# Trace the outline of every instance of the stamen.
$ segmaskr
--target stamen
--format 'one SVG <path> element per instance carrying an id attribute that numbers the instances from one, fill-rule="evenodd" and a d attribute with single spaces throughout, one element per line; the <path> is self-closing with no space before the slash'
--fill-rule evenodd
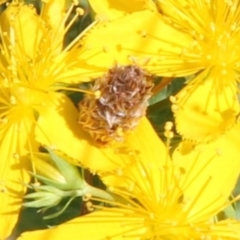
<path id="1" fill-rule="evenodd" d="M 98 99 L 99 99 L 101 95 L 101 91 L 98 90 L 94 92 L 95 98 Z"/>
<path id="2" fill-rule="evenodd" d="M 70 91 L 84 93 L 95 96 L 99 96 L 97 95 L 99 94 L 94 91 L 90 91 L 83 89 L 76 88 L 66 87 L 61 86 L 57 86 L 55 87 L 59 89 L 58 90 L 66 91 Z"/>
<path id="3" fill-rule="evenodd" d="M 92 202 L 90 202 L 90 201 L 86 203 L 87 210 L 91 212 L 92 211 L 94 211 L 94 208 Z"/>
<path id="4" fill-rule="evenodd" d="M 66 25 L 64 31 L 65 35 L 67 32 L 79 16 L 80 16 L 84 14 L 84 10 L 83 9 L 79 7 L 79 8 L 76 9 L 76 12 L 74 16 L 71 20 L 67 25 L 67 27 Z"/>
<path id="5" fill-rule="evenodd" d="M 167 122 L 166 122 L 164 127 L 165 131 L 164 130 L 164 135 L 167 139 L 166 145 L 168 149 L 170 148 L 171 140 L 174 136 L 174 132 L 172 131 L 173 125 L 173 123 L 169 121 Z"/>
<path id="6" fill-rule="evenodd" d="M 92 195 L 90 194 L 84 194 L 86 195 L 82 196 L 82 200 L 86 202 L 90 200 L 92 197 Z"/>
<path id="7" fill-rule="evenodd" d="M 96 25 L 98 21 L 95 21 L 92 23 L 86 28 L 76 37 L 75 37 L 73 41 L 69 44 L 68 45 L 63 51 L 63 52 L 67 52 L 68 51 L 75 46 L 78 47 L 79 43 L 79 41 L 92 27 Z"/>

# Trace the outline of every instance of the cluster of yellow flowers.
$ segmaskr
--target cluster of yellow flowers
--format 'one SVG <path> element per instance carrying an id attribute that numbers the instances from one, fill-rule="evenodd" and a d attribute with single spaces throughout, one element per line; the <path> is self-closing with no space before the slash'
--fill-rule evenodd
<path id="1" fill-rule="evenodd" d="M 212 240 L 240 240 L 240 221 L 236 219 L 218 219 L 218 214 L 238 199 L 229 200 L 240 173 L 240 124 L 238 119 L 240 111 L 239 92 L 240 48 L 240 4 L 238 0 L 88 0 L 96 20 L 70 43 L 65 45 L 65 35 L 78 17 L 85 14 L 78 1 L 55 0 L 39 1 L 41 8 L 40 14 L 32 5 L 16 0 L 6 3 L 1 1 L 6 7 L 0 14 L 0 236 L 0 240 L 8 239 L 17 221 L 24 197 L 39 196 L 38 190 L 47 190 L 46 186 L 37 188 L 35 195 L 24 196 L 32 175 L 40 181 L 51 184 L 55 175 L 59 188 L 47 193 L 56 196 L 54 203 L 59 202 L 61 184 L 69 181 L 64 190 L 68 190 L 82 184 L 80 196 L 84 198 L 91 213 L 76 218 L 52 228 L 22 233 L 17 239 L 24 240 L 68 239 L 99 240 L 115 239 L 148 240 L 183 240 L 187 239 Z M 187 77 L 186 86 L 175 95 L 170 97 L 175 124 L 167 122 L 165 126 L 166 145 L 162 142 L 145 116 L 148 101 L 154 91 L 152 75 L 178 81 L 177 77 Z M 38 153 L 41 146 L 46 147 L 52 156 L 56 153 L 63 155 L 73 164 L 88 169 L 99 176 L 108 190 L 98 190 L 87 185 L 84 180 L 74 181 L 80 176 L 73 171 L 65 178 L 40 160 L 43 153 Z M 81 92 L 87 94 L 77 108 L 67 95 L 66 91 Z M 169 146 L 175 131 L 183 138 L 174 149 Z M 76 87 L 94 81 L 90 90 Z M 43 176 L 53 177 L 51 181 L 38 175 L 42 168 Z M 38 207 L 47 206 L 48 198 Z M 69 14 L 76 13 L 69 21 Z"/>

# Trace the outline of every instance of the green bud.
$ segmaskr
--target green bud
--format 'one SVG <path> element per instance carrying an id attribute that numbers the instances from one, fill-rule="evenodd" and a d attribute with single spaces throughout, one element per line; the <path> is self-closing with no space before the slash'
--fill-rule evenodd
<path id="1" fill-rule="evenodd" d="M 35 199 L 32 201 L 23 203 L 23 206 L 28 207 L 36 208 L 47 207 L 47 208 L 52 207 L 58 205 L 64 196 L 64 192 L 55 188 L 51 186 L 45 186 L 39 185 L 41 186 L 30 186 L 32 189 L 33 187 L 36 192 L 31 193 L 25 196 L 24 195 L 24 199 L 28 199 L 30 200 Z"/>
<path id="2" fill-rule="evenodd" d="M 44 153 L 37 153 L 32 157 L 32 161 L 34 162 L 37 174 L 30 173 L 39 180 L 47 185 L 55 187 L 62 190 L 69 190 L 80 189 L 84 188 L 86 184 L 84 180 L 80 174 L 78 168 L 70 163 L 60 155 L 56 155 L 54 151 L 47 149 L 50 154 Z"/>
<path id="3" fill-rule="evenodd" d="M 108 200 L 113 202 L 116 200 L 114 195 L 101 189 L 96 188 L 86 183 L 79 172 L 78 168 L 70 163 L 63 157 L 61 155 L 57 155 L 53 150 L 47 149 L 49 153 L 36 153 L 32 158 L 36 171 L 36 173 L 30 173 L 38 180 L 46 185 L 41 185 L 31 184 L 27 186 L 36 191 L 29 194 L 23 198 L 30 201 L 23 202 L 24 207 L 40 208 L 44 211 L 59 204 L 64 197 L 69 199 L 66 203 L 61 210 L 55 213 L 44 217 L 45 219 L 49 219 L 58 216 L 64 212 L 71 202 L 73 200 L 77 197 L 83 197 L 87 195 Z"/>

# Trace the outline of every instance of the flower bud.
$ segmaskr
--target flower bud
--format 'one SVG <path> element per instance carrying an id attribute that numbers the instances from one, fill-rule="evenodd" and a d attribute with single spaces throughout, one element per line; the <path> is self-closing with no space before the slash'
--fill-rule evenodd
<path id="1" fill-rule="evenodd" d="M 85 182 L 82 178 L 77 167 L 71 164 L 67 160 L 63 159 L 68 157 L 64 156 L 60 156 L 59 152 L 57 156 L 52 150 L 48 149 L 49 154 L 45 153 L 37 153 L 33 155 L 32 160 L 35 166 L 37 174 L 32 173 L 36 178 L 47 185 L 55 187 L 62 190 L 68 190 L 79 189 L 84 188 Z"/>
<path id="2" fill-rule="evenodd" d="M 37 192 L 31 193 L 25 196 L 24 198 L 27 199 L 35 199 L 32 201 L 23 203 L 23 206 L 27 207 L 38 208 L 46 207 L 49 208 L 58 205 L 62 199 L 63 195 L 62 197 L 61 191 L 56 189 L 56 188 L 49 186 L 40 186 L 38 187 L 34 187 Z"/>

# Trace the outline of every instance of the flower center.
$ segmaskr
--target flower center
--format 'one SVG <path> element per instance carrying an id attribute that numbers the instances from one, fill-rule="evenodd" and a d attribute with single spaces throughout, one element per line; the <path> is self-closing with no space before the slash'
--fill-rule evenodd
<path id="1" fill-rule="evenodd" d="M 209 40 L 205 41 L 202 45 L 204 49 L 204 53 L 203 53 L 206 58 L 206 60 L 208 63 L 213 65 L 222 67 L 222 69 L 229 67 L 233 68 L 232 69 L 236 67 L 236 64 L 239 64 L 238 58 L 240 51 L 239 47 L 237 44 L 239 38 L 239 34 L 236 32 L 234 26 L 237 24 L 233 24 L 231 28 L 219 26 L 220 27 L 216 28 L 213 22 L 212 24 L 210 24 L 211 35 L 209 36 Z M 223 71 L 222 73 L 224 73 L 224 69 Z"/>
<path id="2" fill-rule="evenodd" d="M 13 85 L 10 89 L 10 103 L 13 105 L 30 106 L 32 102 L 33 95 L 32 90 L 28 89 L 25 88 L 25 87 L 17 85 Z"/>
<path id="3" fill-rule="evenodd" d="M 39 112 L 40 108 L 44 107 L 44 103 L 48 100 L 48 97 L 46 93 L 40 90 L 34 88 L 34 87 L 17 83 L 14 83 L 8 88 L 3 89 L 6 95 L 6 102 L 11 103 L 6 106 L 6 110 L 9 109 L 11 113 L 11 116 L 15 118 L 20 116 L 23 118 L 27 116 L 34 116 L 32 115 L 35 111 Z"/>
<path id="4" fill-rule="evenodd" d="M 33 86 L 27 86 L 29 85 L 24 86 L 23 84 L 14 83 L 9 89 L 9 91 L 10 103 L 19 107 L 27 108 L 31 108 L 35 106 L 36 105 L 43 105 L 43 103 L 46 99 L 46 92 L 40 89 L 35 89 L 35 87 Z"/>

